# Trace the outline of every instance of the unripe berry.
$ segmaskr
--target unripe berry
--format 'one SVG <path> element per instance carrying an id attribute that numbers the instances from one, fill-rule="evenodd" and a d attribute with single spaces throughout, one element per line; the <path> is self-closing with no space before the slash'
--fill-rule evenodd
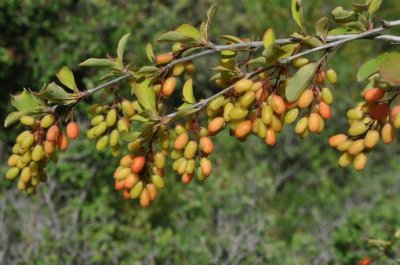
<path id="1" fill-rule="evenodd" d="M 140 139 L 136 139 L 136 140 L 128 144 L 128 150 L 132 152 L 138 151 L 142 146 L 142 141 L 144 140 Z"/>
<path id="2" fill-rule="evenodd" d="M 157 55 L 155 59 L 157 64 L 164 65 L 170 63 L 173 59 L 173 53 L 170 52 L 168 53 Z"/>
<path id="3" fill-rule="evenodd" d="M 353 136 L 357 136 L 362 134 L 366 132 L 368 128 L 367 127 L 363 122 L 356 122 L 352 124 L 348 131 L 349 135 Z"/>
<path id="4" fill-rule="evenodd" d="M 91 124 L 92 126 L 96 126 L 103 122 L 105 120 L 105 116 L 103 115 L 98 115 L 94 117 L 91 120 Z"/>
<path id="5" fill-rule="evenodd" d="M 333 96 L 329 88 L 328 87 L 324 87 L 321 92 L 321 96 L 323 101 L 328 104 L 332 104 L 333 102 Z"/>
<path id="6" fill-rule="evenodd" d="M 21 156 L 14 154 L 10 156 L 7 162 L 7 164 L 9 167 L 13 167 L 16 166 L 18 161 L 21 157 Z"/>
<path id="7" fill-rule="evenodd" d="M 336 71 L 334 69 L 331 69 L 327 70 L 326 74 L 326 78 L 328 82 L 332 84 L 336 84 L 338 79 Z"/>
<path id="8" fill-rule="evenodd" d="M 348 153 L 351 155 L 357 155 L 363 151 L 365 147 L 364 140 L 365 139 L 361 139 L 354 141 L 348 150 Z"/>
<path id="9" fill-rule="evenodd" d="M 350 139 L 348 139 L 344 141 L 337 145 L 336 149 L 339 151 L 344 152 L 348 150 L 352 145 L 354 141 Z"/>
<path id="10" fill-rule="evenodd" d="M 201 157 L 200 163 L 201 171 L 204 176 L 207 177 L 210 175 L 211 175 L 212 171 L 212 166 L 211 161 L 207 158 L 203 157 L 202 159 Z"/>
<path id="11" fill-rule="evenodd" d="M 281 119 L 279 118 L 275 115 L 273 115 L 271 125 L 272 129 L 276 132 L 281 132 L 283 127 L 283 125 Z"/>
<path id="12" fill-rule="evenodd" d="M 96 126 L 94 130 L 94 133 L 95 137 L 101 136 L 105 131 L 106 133 L 107 128 L 107 124 L 106 122 L 102 122 Z"/>
<path id="13" fill-rule="evenodd" d="M 237 107 L 234 107 L 229 113 L 229 117 L 231 121 L 241 120 L 242 119 L 246 118 L 249 112 L 248 110 Z M 210 133 L 210 130 L 209 131 Z"/>
<path id="14" fill-rule="evenodd" d="M 189 160 L 189 159 L 193 159 L 196 155 L 197 149 L 197 143 L 194 141 L 189 141 L 185 148 L 184 153 L 184 157 Z"/>
<path id="15" fill-rule="evenodd" d="M 396 114 L 396 116 L 394 118 L 393 124 L 395 128 L 400 128 L 400 114 Z"/>
<path id="16" fill-rule="evenodd" d="M 210 135 L 215 135 L 221 130 L 222 130 L 225 124 L 225 122 L 223 118 L 222 117 L 218 117 L 214 119 L 208 124 L 208 131 Z M 233 113 L 232 112 L 237 109 L 235 108 L 229 113 Z M 230 115 L 231 117 L 232 119 L 232 115 Z"/>
<path id="17" fill-rule="evenodd" d="M 139 183 L 138 181 L 130 191 L 130 195 L 132 199 L 138 198 L 142 192 L 144 185 L 143 181 L 139 181 Z"/>
<path id="18" fill-rule="evenodd" d="M 242 79 L 235 83 L 234 88 L 235 91 L 239 93 L 242 93 L 247 91 L 250 90 L 253 84 L 253 81 L 249 79 Z"/>
<path id="19" fill-rule="evenodd" d="M 121 167 L 117 168 L 117 169 L 114 174 L 114 178 L 119 181 L 122 180 L 124 180 L 130 173 L 131 175 L 131 171 L 129 167 Z"/>
<path id="20" fill-rule="evenodd" d="M 330 106 L 326 103 L 322 101 L 321 103 L 320 101 L 319 108 L 319 112 L 322 118 L 325 119 L 330 119 L 332 116 L 331 110 Z"/>
<path id="21" fill-rule="evenodd" d="M 48 128 L 53 125 L 55 120 L 55 116 L 52 114 L 47 114 L 41 119 L 40 124 L 40 126 L 43 128 Z"/>
<path id="22" fill-rule="evenodd" d="M 353 108 L 355 109 L 349 109 L 351 110 L 347 111 L 347 115 L 348 119 L 354 120 L 358 120 L 362 118 L 363 116 L 363 112 L 359 109 Z"/>
<path id="23" fill-rule="evenodd" d="M 300 68 L 304 66 L 309 63 L 309 60 L 308 59 L 304 57 L 299 57 L 301 58 L 296 58 L 296 59 L 292 61 L 293 66 L 297 67 L 295 68 Z"/>
<path id="24" fill-rule="evenodd" d="M 379 141 L 380 135 L 379 137 L 379 132 L 376 130 L 369 130 L 366 135 L 364 141 L 364 143 L 365 147 L 370 149 L 376 146 Z"/>
<path id="25" fill-rule="evenodd" d="M 22 169 L 20 177 L 20 180 L 24 182 L 24 183 L 28 183 L 29 182 L 31 178 L 30 169 L 29 167 L 26 167 Z"/>
<path id="26" fill-rule="evenodd" d="M 28 126 L 30 126 L 34 125 L 36 121 L 34 117 L 25 115 L 26 116 L 22 116 L 20 119 L 21 124 Z"/>
<path id="27" fill-rule="evenodd" d="M 79 127 L 77 123 L 75 122 L 69 122 L 67 125 L 66 130 L 67 136 L 71 139 L 76 139 L 78 137 L 79 133 Z"/>
<path id="28" fill-rule="evenodd" d="M 336 134 L 338 135 L 334 135 L 329 138 L 328 143 L 331 147 L 336 147 L 340 144 L 347 140 L 347 135 L 343 134 Z"/>
<path id="29" fill-rule="evenodd" d="M 216 111 L 223 106 L 224 100 L 225 102 L 225 98 L 224 96 L 220 96 L 214 99 L 209 103 L 208 108 L 209 108 L 214 111 Z"/>
<path id="30" fill-rule="evenodd" d="M 301 109 L 307 108 L 312 103 L 314 98 L 314 94 L 312 90 L 310 89 L 306 89 L 301 95 L 298 100 L 298 107 Z"/>
<path id="31" fill-rule="evenodd" d="M 272 95 L 271 102 L 271 106 L 274 112 L 280 115 L 281 114 L 285 112 L 286 108 L 285 104 L 281 96 L 274 94 L 276 95 Z"/>
<path id="32" fill-rule="evenodd" d="M 153 175 L 152 178 L 151 177 L 153 183 L 157 188 L 162 189 L 163 189 L 165 185 L 164 180 L 160 175 Z"/>
<path id="33" fill-rule="evenodd" d="M 395 134 L 395 131 L 393 127 L 390 123 L 386 123 L 383 127 L 381 133 L 382 142 L 385 144 L 389 144 L 393 142 Z"/>
<path id="34" fill-rule="evenodd" d="M 379 88 L 369 88 L 364 94 L 364 99 L 369 102 L 374 102 L 378 101 L 384 97 L 385 91 Z"/>
<path id="35" fill-rule="evenodd" d="M 185 173 L 188 174 L 193 174 L 195 167 L 196 164 L 194 159 L 191 159 L 187 161 L 185 169 Z"/>
<path id="36" fill-rule="evenodd" d="M 22 142 L 27 136 L 31 134 L 31 132 L 29 131 L 24 131 L 22 132 L 17 136 L 16 141 L 18 143 L 22 143 Z"/>
<path id="37" fill-rule="evenodd" d="M 246 120 L 246 121 L 241 122 L 237 128 L 236 128 L 235 132 L 235 136 L 238 138 L 242 138 L 247 137 L 247 135 L 251 132 L 252 126 L 252 122 L 250 120 Z"/>
<path id="38" fill-rule="evenodd" d="M 265 143 L 270 146 L 274 146 L 276 142 L 276 135 L 275 131 L 271 128 L 269 128 L 266 133 Z"/>
<path id="39" fill-rule="evenodd" d="M 273 114 L 272 109 L 270 105 L 263 105 L 262 110 L 261 117 L 262 121 L 265 125 L 269 125 L 272 121 L 273 117 Z"/>
<path id="40" fill-rule="evenodd" d="M 174 142 L 174 149 L 179 150 L 183 150 L 187 144 L 189 140 L 189 137 L 187 133 L 183 133 L 179 135 Z"/>
<path id="41" fill-rule="evenodd" d="M 172 95 L 175 89 L 176 85 L 177 82 L 175 77 L 169 77 L 164 83 L 162 87 L 162 89 L 163 95 L 168 97 L 168 96 Z"/>
<path id="42" fill-rule="evenodd" d="M 143 169 L 145 165 L 146 161 L 144 156 L 138 156 L 134 158 L 133 159 L 131 165 L 131 171 L 136 174 L 140 173 Z"/>
<path id="43" fill-rule="evenodd" d="M 109 136 L 107 135 L 105 135 L 98 139 L 98 140 L 96 144 L 96 148 L 99 152 L 100 151 L 104 150 L 107 146 L 109 142 Z"/>
<path id="44" fill-rule="evenodd" d="M 35 146 L 32 152 L 32 160 L 37 162 L 43 160 L 45 157 L 45 153 L 42 145 L 40 144 L 39 144 Z"/>
<path id="45" fill-rule="evenodd" d="M 224 107 L 224 111 L 223 116 L 224 120 L 228 122 L 229 120 L 230 122 L 230 115 L 229 115 L 231 110 L 235 107 L 234 106 L 233 104 L 229 102 L 230 103 L 227 103 Z"/>
<path id="46" fill-rule="evenodd" d="M 160 169 L 165 167 L 165 155 L 163 153 L 159 152 L 155 154 L 154 160 L 154 164 L 157 168 L 161 168 Z"/>
<path id="47" fill-rule="evenodd" d="M 251 91 L 256 92 L 260 89 L 262 88 L 263 83 L 261 82 L 254 82 L 252 86 L 251 87 Z"/>
<path id="48" fill-rule="evenodd" d="M 19 174 L 20 173 L 20 169 L 17 167 L 11 167 L 13 168 L 9 168 L 6 173 L 6 179 L 11 180 L 15 179 Z"/>
<path id="49" fill-rule="evenodd" d="M 129 101 L 124 99 L 121 104 L 122 105 L 122 109 L 125 115 L 125 116 L 130 117 L 132 117 L 135 113 L 135 108 L 132 102 Z"/>
<path id="50" fill-rule="evenodd" d="M 256 97 L 256 96 L 255 92 L 251 91 L 247 91 L 242 97 L 241 96 L 240 103 L 243 108 L 247 108 L 255 101 Z"/>
<path id="51" fill-rule="evenodd" d="M 185 70 L 185 64 L 183 63 L 179 63 L 175 65 L 174 66 L 172 72 L 173 76 L 177 76 L 175 77 L 182 75 Z"/>
<path id="52" fill-rule="evenodd" d="M 295 133 L 300 135 L 301 134 L 305 132 L 308 127 L 308 122 L 309 122 L 307 117 L 304 117 L 300 119 L 297 123 L 295 127 Z"/>
<path id="53" fill-rule="evenodd" d="M 120 133 L 124 132 L 128 132 L 130 128 L 130 124 L 128 120 L 125 118 L 120 118 L 119 121 L 118 119 L 117 128 Z"/>
<path id="54" fill-rule="evenodd" d="M 202 138 L 201 136 L 199 143 L 199 147 L 202 152 L 202 153 L 207 155 L 212 153 L 214 150 L 214 145 L 212 141 L 209 137 L 205 136 L 203 136 Z"/>
<path id="55" fill-rule="evenodd" d="M 353 164 L 356 171 L 361 171 L 365 168 L 367 161 L 367 156 L 363 153 L 359 153 L 359 154 L 355 156 Z"/>
<path id="56" fill-rule="evenodd" d="M 196 69 L 196 68 L 195 64 L 191 61 L 189 63 L 188 61 L 185 65 L 185 70 L 188 75 L 193 75 L 195 73 Z"/>
<path id="57" fill-rule="evenodd" d="M 319 130 L 320 122 L 320 118 L 319 114 L 315 113 L 311 113 L 309 118 L 308 127 L 310 132 L 313 133 L 317 133 Z"/>
<path id="58" fill-rule="evenodd" d="M 69 144 L 68 139 L 66 135 L 67 134 L 61 133 L 58 138 L 57 142 L 58 148 L 62 151 L 66 151 L 67 149 Z"/>
<path id="59" fill-rule="evenodd" d="M 32 133 L 28 133 L 24 139 L 22 140 L 21 144 L 21 148 L 26 150 L 30 148 L 33 144 L 35 139 L 34 140 L 34 135 Z"/>
<path id="60" fill-rule="evenodd" d="M 119 130 L 115 129 L 110 133 L 109 144 L 112 148 L 113 147 L 117 146 L 119 142 L 120 136 Z"/>
<path id="61" fill-rule="evenodd" d="M 105 121 L 108 127 L 110 127 L 114 125 L 117 120 L 117 113 L 116 108 L 115 110 L 114 108 L 110 110 L 107 114 L 106 119 Z"/>
<path id="62" fill-rule="evenodd" d="M 257 133 L 261 138 L 265 138 L 266 136 L 268 127 L 260 120 L 258 120 L 257 124 L 257 128 L 255 129 L 255 133 Z M 254 122 L 253 123 L 254 125 Z"/>
<path id="63" fill-rule="evenodd" d="M 338 161 L 340 167 L 345 167 L 349 165 L 349 164 L 353 162 L 354 158 L 355 157 L 347 153 L 345 153 L 341 155 Z"/>
<path id="64" fill-rule="evenodd" d="M 298 117 L 299 113 L 299 109 L 298 108 L 294 108 L 292 109 L 291 109 L 285 114 L 284 119 L 284 123 L 287 124 L 292 124 Z"/>

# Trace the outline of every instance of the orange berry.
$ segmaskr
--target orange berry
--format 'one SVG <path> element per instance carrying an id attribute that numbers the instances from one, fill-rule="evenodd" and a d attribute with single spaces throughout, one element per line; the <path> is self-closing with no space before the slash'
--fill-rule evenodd
<path id="1" fill-rule="evenodd" d="M 132 174 L 132 173 L 128 175 L 124 180 L 124 188 L 127 189 L 131 189 L 139 180 L 139 176 L 135 174 Z"/>
<path id="2" fill-rule="evenodd" d="M 201 171 L 204 176 L 207 177 L 212 174 L 212 165 L 211 161 L 207 158 L 203 157 L 202 159 L 201 157 L 200 163 Z"/>
<path id="3" fill-rule="evenodd" d="M 127 167 L 129 167 L 131 164 L 134 157 L 134 155 L 130 154 L 129 154 L 125 155 L 125 156 L 121 158 L 120 162 L 120 166 Z"/>
<path id="4" fill-rule="evenodd" d="M 274 146 L 276 142 L 276 135 L 275 131 L 271 128 L 269 128 L 266 133 L 265 142 L 266 144 L 270 146 Z"/>
<path id="5" fill-rule="evenodd" d="M 223 117 L 216 117 L 218 118 L 214 118 L 208 125 L 209 136 L 210 135 L 216 135 L 219 131 L 223 129 L 225 122 Z"/>
<path id="6" fill-rule="evenodd" d="M 370 114 L 371 118 L 377 120 L 381 120 L 387 117 L 389 113 L 389 104 L 387 103 L 381 103 L 379 104 L 378 104 L 371 109 Z"/>
<path id="7" fill-rule="evenodd" d="M 146 187 L 149 193 L 150 200 L 153 201 L 156 199 L 157 195 L 157 189 L 155 185 L 151 183 L 150 183 L 146 185 Z"/>
<path id="8" fill-rule="evenodd" d="M 397 105 L 393 107 L 391 111 L 391 118 L 394 119 L 399 112 L 400 114 L 400 105 Z"/>
<path id="9" fill-rule="evenodd" d="M 131 167 L 131 171 L 136 174 L 140 173 L 143 169 L 145 165 L 146 161 L 144 156 L 137 156 L 132 160 Z"/>
<path id="10" fill-rule="evenodd" d="M 212 153 L 214 149 L 214 145 L 212 141 L 209 137 L 204 136 L 200 138 L 199 145 L 200 150 L 205 154 L 207 154 L 207 155 Z"/>
<path id="11" fill-rule="evenodd" d="M 79 133 L 79 127 L 77 123 L 75 122 L 69 122 L 66 128 L 66 132 L 68 137 L 71 139 L 76 139 L 78 137 Z"/>
<path id="12" fill-rule="evenodd" d="M 283 99 L 278 95 L 274 94 L 276 95 L 272 95 L 271 104 L 271 106 L 274 112 L 278 114 L 281 114 L 285 112 L 286 108 L 286 106 Z"/>
<path id="13" fill-rule="evenodd" d="M 332 114 L 330 106 L 326 103 L 322 101 L 321 101 L 319 105 L 319 112 L 322 118 L 326 119 L 330 119 L 332 116 Z"/>
<path id="14" fill-rule="evenodd" d="M 177 82 L 175 77 L 169 77 L 164 83 L 162 89 L 163 94 L 164 96 L 168 96 L 172 95 L 175 89 L 176 85 Z"/>
<path id="15" fill-rule="evenodd" d="M 250 120 L 246 120 L 246 121 L 241 122 L 237 128 L 236 128 L 235 132 L 235 136 L 238 138 L 243 138 L 247 136 L 251 131 L 252 127 L 252 122 Z"/>
<path id="16" fill-rule="evenodd" d="M 373 259 L 372 259 L 368 257 L 361 259 L 358 263 L 358 265 L 372 265 L 373 263 Z"/>
<path id="17" fill-rule="evenodd" d="M 369 88 L 364 94 L 364 99 L 369 102 L 375 102 L 383 98 L 385 91 L 379 88 Z"/>
<path id="18" fill-rule="evenodd" d="M 48 130 L 46 136 L 46 140 L 50 142 L 54 142 L 57 141 L 60 131 L 59 127 L 57 126 L 59 125 L 52 125 Z"/>
<path id="19" fill-rule="evenodd" d="M 328 141 L 328 144 L 332 147 L 336 147 L 340 144 L 347 140 L 348 136 L 347 136 L 344 134 L 336 134 L 338 135 L 331 136 Z"/>
<path id="20" fill-rule="evenodd" d="M 308 89 L 303 92 L 298 100 L 298 107 L 302 109 L 307 108 L 312 102 L 314 98 L 314 94 L 312 90 L 310 89 Z"/>
<path id="21" fill-rule="evenodd" d="M 44 144 L 44 150 L 47 155 L 51 155 L 55 152 L 56 144 L 55 142 L 45 141 Z"/>
<path id="22" fill-rule="evenodd" d="M 187 144 L 189 140 L 189 137 L 187 133 L 183 133 L 179 135 L 174 142 L 174 149 L 179 150 L 183 150 Z"/>
<path id="23" fill-rule="evenodd" d="M 309 119 L 308 127 L 310 132 L 315 133 L 319 132 L 320 120 L 319 114 L 315 113 L 311 113 Z"/>
<path id="24" fill-rule="evenodd" d="M 67 149 L 69 144 L 68 139 L 66 134 L 62 133 L 61 133 L 58 138 L 57 142 L 58 148 L 62 151 L 68 150 Z"/>
<path id="25" fill-rule="evenodd" d="M 122 181 L 116 181 L 115 184 L 115 189 L 118 190 L 122 190 L 124 187 L 124 180 L 120 180 Z"/>
<path id="26" fill-rule="evenodd" d="M 181 182 L 184 184 L 189 184 L 191 181 L 193 177 L 193 174 L 190 174 L 184 173 L 181 178 Z"/>
<path id="27" fill-rule="evenodd" d="M 161 54 L 156 56 L 156 62 L 157 64 L 164 65 L 170 63 L 173 59 L 173 53 L 164 53 L 166 54 Z"/>
<path id="28" fill-rule="evenodd" d="M 316 81 L 319 85 L 320 84 L 324 83 L 325 79 L 326 79 L 326 75 L 324 71 L 322 71 L 318 73 L 317 72 Z"/>
<path id="29" fill-rule="evenodd" d="M 124 190 L 123 194 L 123 198 L 126 200 L 129 200 L 131 198 L 129 190 Z"/>
<path id="30" fill-rule="evenodd" d="M 148 206 L 150 202 L 150 194 L 147 188 L 145 187 L 142 191 L 140 195 L 140 205 L 144 208 L 148 207 Z"/>
<path id="31" fill-rule="evenodd" d="M 395 134 L 395 131 L 393 127 L 390 123 L 386 123 L 382 129 L 381 134 L 382 142 L 386 144 L 389 144 L 393 142 Z"/>

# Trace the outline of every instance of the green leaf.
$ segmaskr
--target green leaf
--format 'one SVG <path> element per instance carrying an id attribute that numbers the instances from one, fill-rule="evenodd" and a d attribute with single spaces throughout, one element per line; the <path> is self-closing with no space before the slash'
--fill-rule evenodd
<path id="1" fill-rule="evenodd" d="M 155 66 L 145 66 L 141 67 L 137 72 L 134 73 L 137 75 L 151 75 L 159 71 L 159 68 Z"/>
<path id="2" fill-rule="evenodd" d="M 42 99 L 48 100 L 49 103 L 56 103 L 60 104 L 67 105 L 74 103 L 78 100 L 77 99 L 75 95 L 67 92 L 61 87 L 56 84 L 56 83 L 52 82 L 43 89 L 38 93 L 36 93 L 37 96 Z"/>
<path id="3" fill-rule="evenodd" d="M 335 21 L 339 23 L 344 23 L 349 22 L 353 20 L 356 14 L 354 11 L 344 10 L 342 6 L 339 6 L 332 11 L 332 15 Z"/>
<path id="4" fill-rule="evenodd" d="M 273 45 L 275 45 L 275 33 L 273 29 L 271 28 L 269 28 L 264 34 L 263 39 L 263 43 L 265 48 L 267 48 Z"/>
<path id="5" fill-rule="evenodd" d="M 271 64 L 277 62 L 282 56 L 286 54 L 286 51 L 279 47 L 280 46 L 272 45 L 265 49 L 264 50 L 262 54 L 266 59 L 266 62 Z"/>
<path id="6" fill-rule="evenodd" d="M 323 17 L 317 21 L 315 25 L 316 34 L 322 38 L 325 38 L 327 36 L 328 32 L 328 24 L 329 22 L 327 17 Z"/>
<path id="7" fill-rule="evenodd" d="M 197 108 L 192 108 L 192 105 L 190 104 L 185 103 L 178 109 L 180 109 L 176 114 L 171 120 L 172 121 L 178 120 L 193 114 L 198 112 L 200 110 Z"/>
<path id="8" fill-rule="evenodd" d="M 174 31 L 170 31 L 166 33 L 165 33 L 159 37 L 158 37 L 157 41 L 160 42 L 188 42 L 192 40 L 192 39 L 181 33 Z"/>
<path id="9" fill-rule="evenodd" d="M 292 0 L 291 5 L 292 16 L 295 21 L 302 30 L 302 31 L 306 30 L 304 29 L 303 20 L 303 13 L 302 4 L 302 0 Z"/>
<path id="10" fill-rule="evenodd" d="M 186 81 L 183 87 L 183 92 L 182 90 L 184 101 L 190 104 L 194 104 L 196 102 L 193 91 L 193 82 L 191 77 L 190 79 L 186 80 Z"/>
<path id="11" fill-rule="evenodd" d="M 266 63 L 266 58 L 263 56 L 258 57 L 254 58 L 249 61 L 248 60 L 248 64 L 254 65 L 257 66 L 261 66 L 266 64 L 267 62 Z"/>
<path id="12" fill-rule="evenodd" d="M 371 19 L 374 15 L 379 9 L 381 5 L 382 1 L 383 0 L 369 0 L 368 3 L 369 5 L 368 12 Z"/>
<path id="13" fill-rule="evenodd" d="M 151 85 L 151 80 L 149 79 L 145 79 L 142 81 L 136 81 L 131 83 L 131 87 L 133 92 L 136 96 L 141 106 L 145 109 L 149 109 L 155 111 L 156 111 L 156 100 L 154 91 Z"/>
<path id="14" fill-rule="evenodd" d="M 344 27 L 339 27 L 334 29 L 333 29 L 328 32 L 328 36 L 342 35 L 349 34 L 353 34 L 358 32 L 353 29 L 348 28 Z"/>
<path id="15" fill-rule="evenodd" d="M 321 40 L 314 36 L 308 36 L 310 35 L 304 36 L 296 32 L 294 32 L 291 36 L 294 38 L 299 39 L 304 43 L 311 47 L 317 47 L 323 45 L 323 42 L 322 44 Z"/>
<path id="16" fill-rule="evenodd" d="M 231 35 L 224 35 L 220 36 L 220 37 L 229 41 L 233 43 L 242 43 L 243 41 L 239 38 L 235 36 Z"/>
<path id="17" fill-rule="evenodd" d="M 379 71 L 380 75 L 382 78 L 392 82 L 399 83 L 400 83 L 400 70 L 399 72 L 400 66 L 400 53 L 392 52 L 393 53 L 388 53 L 385 57 L 385 59 L 380 62 L 379 67 Z"/>
<path id="18" fill-rule="evenodd" d="M 151 42 L 150 44 L 149 42 L 146 46 L 146 52 L 147 58 L 148 58 L 150 62 L 155 62 L 155 57 L 154 52 L 152 46 Z"/>
<path id="19" fill-rule="evenodd" d="M 20 118 L 20 117 L 24 115 L 23 112 L 13 111 L 15 112 L 11 112 L 6 118 L 4 122 L 4 127 L 6 128 L 18 121 Z"/>
<path id="20" fill-rule="evenodd" d="M 61 68 L 61 69 L 56 75 L 59 80 L 61 83 L 75 92 L 78 93 L 79 91 L 76 85 L 73 73 L 72 72 L 68 67 L 65 66 Z"/>
<path id="21" fill-rule="evenodd" d="M 353 7 L 353 10 L 358 13 L 360 13 L 364 12 L 368 10 L 369 6 L 368 4 L 354 3 L 352 3 Z"/>
<path id="22" fill-rule="evenodd" d="M 212 21 L 214 15 L 216 10 L 216 6 L 215 4 L 211 6 L 207 12 L 207 19 L 201 24 L 200 31 L 201 35 L 204 40 L 208 40 L 209 38 L 209 34 Z"/>
<path id="23" fill-rule="evenodd" d="M 138 139 L 141 133 L 139 132 L 122 132 L 120 136 L 123 141 L 128 142 L 132 142 Z"/>
<path id="24" fill-rule="evenodd" d="M 15 95 L 11 95 L 11 103 L 18 111 L 23 112 L 23 111 L 28 112 L 33 112 L 37 107 L 41 105 L 39 101 L 34 97 L 34 95 L 25 89 L 20 93 Z"/>
<path id="25" fill-rule="evenodd" d="M 182 25 L 178 27 L 175 31 L 195 41 L 196 41 L 200 42 L 202 39 L 199 30 L 192 26 L 188 24 L 182 24 Z"/>
<path id="26" fill-rule="evenodd" d="M 299 69 L 295 75 L 291 78 L 289 78 L 287 82 L 286 92 L 286 97 L 289 102 L 292 102 L 298 99 L 303 91 L 307 88 L 308 88 L 313 78 L 316 73 L 319 63 L 320 62 L 314 62 L 306 65 Z"/>
<path id="27" fill-rule="evenodd" d="M 384 58 L 385 57 L 381 55 L 377 57 L 368 61 L 361 66 L 357 74 L 357 78 L 358 82 L 361 82 L 365 80 L 371 76 L 379 71 L 379 66 L 381 62 Z"/>
<path id="28" fill-rule="evenodd" d="M 160 118 L 157 114 L 157 113 L 150 109 L 147 109 L 142 111 L 137 115 L 139 115 L 144 118 L 148 120 L 155 121 L 159 121 L 160 119 Z"/>
<path id="29" fill-rule="evenodd" d="M 131 34 L 129 33 L 127 34 L 125 34 L 120 40 L 118 44 L 117 53 L 118 57 L 120 61 L 121 65 L 123 65 L 123 58 L 126 45 L 129 38 Z"/>
<path id="30" fill-rule="evenodd" d="M 103 67 L 113 67 L 115 66 L 115 62 L 109 59 L 108 59 L 91 58 L 79 64 L 79 66 L 90 67 L 96 66 Z"/>

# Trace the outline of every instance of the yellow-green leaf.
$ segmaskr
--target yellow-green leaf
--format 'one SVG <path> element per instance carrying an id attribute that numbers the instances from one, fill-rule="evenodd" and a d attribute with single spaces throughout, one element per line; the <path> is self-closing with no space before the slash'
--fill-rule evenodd
<path id="1" fill-rule="evenodd" d="M 184 101 L 190 104 L 194 104 L 196 102 L 193 91 L 193 82 L 191 77 L 190 79 L 186 80 L 186 81 L 183 87 L 183 95 Z"/>
<path id="2" fill-rule="evenodd" d="M 304 31 L 303 18 L 302 0 L 292 0 L 291 6 L 292 16 L 295 21 L 302 30 L 303 31 Z"/>
<path id="3" fill-rule="evenodd" d="M 146 52 L 147 58 L 150 60 L 148 61 L 155 62 L 155 57 L 154 52 L 152 46 L 151 42 L 150 44 L 149 42 L 146 46 Z"/>
<path id="4" fill-rule="evenodd" d="M 90 67 L 94 66 L 105 67 L 113 67 L 115 66 L 115 62 L 109 59 L 95 58 L 90 58 L 79 64 L 79 66 Z"/>
<path id="5" fill-rule="evenodd" d="M 199 30 L 192 26 L 188 24 L 182 24 L 182 25 L 178 27 L 175 31 L 183 35 L 196 41 L 201 41 L 201 35 L 199 31 Z"/>
<path id="6" fill-rule="evenodd" d="M 156 105 L 155 94 L 153 89 L 151 85 L 151 80 L 149 79 L 145 79 L 141 81 L 138 80 L 131 83 L 132 92 L 135 94 L 141 106 L 145 109 L 150 109 L 154 111 L 156 111 Z"/>
<path id="7" fill-rule="evenodd" d="M 65 66 L 61 68 L 61 69 L 56 75 L 59 80 L 61 83 L 75 92 L 79 92 L 78 88 L 77 88 L 73 73 L 72 72 L 68 67 Z"/>
<path id="8" fill-rule="evenodd" d="M 125 34 L 120 40 L 118 44 L 117 53 L 118 57 L 120 61 L 121 65 L 123 65 L 123 57 L 125 49 L 128 39 L 129 38 L 131 34 L 129 33 L 127 34 Z"/>

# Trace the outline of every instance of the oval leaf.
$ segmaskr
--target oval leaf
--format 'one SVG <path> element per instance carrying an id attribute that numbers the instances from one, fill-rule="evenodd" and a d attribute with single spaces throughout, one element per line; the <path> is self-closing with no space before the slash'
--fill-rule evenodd
<path id="1" fill-rule="evenodd" d="M 90 67 L 94 66 L 107 67 L 114 67 L 115 65 L 115 64 L 112 60 L 108 59 L 91 58 L 79 64 L 79 66 Z"/>
<path id="2" fill-rule="evenodd" d="M 79 91 L 76 85 L 73 73 L 72 72 L 68 67 L 65 66 L 61 68 L 61 69 L 56 75 L 59 80 L 61 83 L 75 92 L 79 92 Z"/>
<path id="3" fill-rule="evenodd" d="M 303 18 L 302 0 L 292 0 L 291 6 L 292 16 L 295 21 L 302 30 L 303 31 L 304 31 Z"/>
<path id="4" fill-rule="evenodd" d="M 184 101 L 190 104 L 194 104 L 196 101 L 194 97 L 193 90 L 193 84 L 192 77 L 185 82 L 185 83 L 183 87 L 183 92 L 182 90 Z"/>
<path id="5" fill-rule="evenodd" d="M 155 94 L 153 89 L 151 86 L 151 81 L 148 79 L 144 79 L 144 81 L 138 83 L 138 81 L 135 81 L 131 83 L 132 92 L 135 94 L 141 106 L 145 109 L 150 109 L 154 111 L 156 111 L 156 105 Z"/>
<path id="6" fill-rule="evenodd" d="M 120 40 L 118 44 L 117 53 L 119 59 L 121 63 L 122 65 L 123 63 L 123 57 L 125 49 L 128 39 L 129 38 L 131 34 L 129 33 L 127 34 L 125 34 Z"/>
<path id="7" fill-rule="evenodd" d="M 316 73 L 319 63 L 318 62 L 314 62 L 306 65 L 299 69 L 295 75 L 291 78 L 289 78 L 287 82 L 286 92 L 286 97 L 289 102 L 292 102 L 298 99 L 301 94 L 310 84 L 313 78 Z"/>

